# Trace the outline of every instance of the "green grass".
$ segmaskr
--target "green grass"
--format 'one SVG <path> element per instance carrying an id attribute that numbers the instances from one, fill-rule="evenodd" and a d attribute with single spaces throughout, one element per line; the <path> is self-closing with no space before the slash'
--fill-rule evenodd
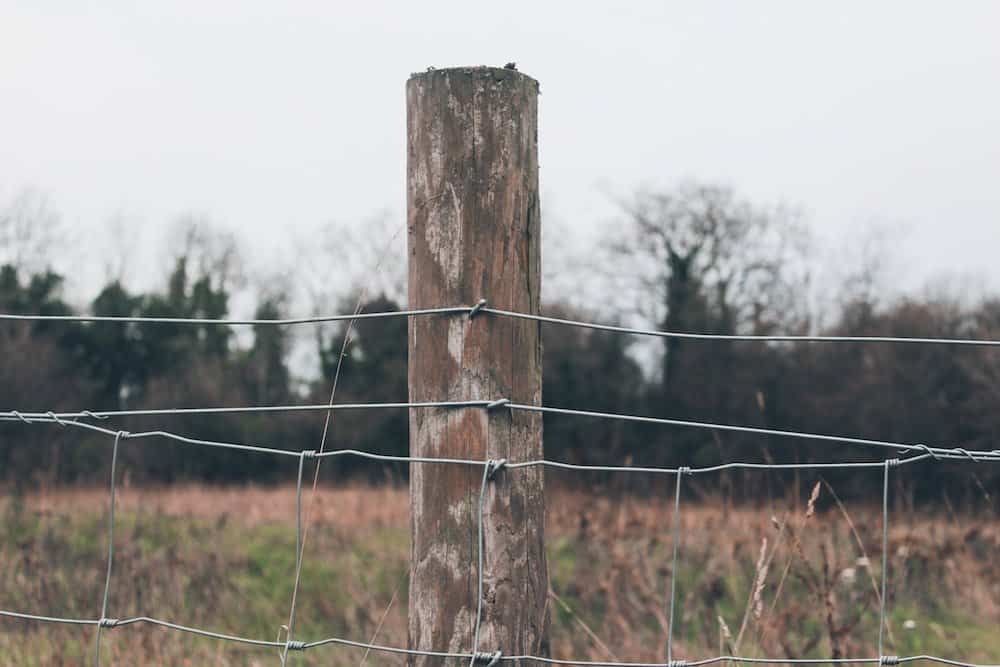
<path id="1" fill-rule="evenodd" d="M 119 512 L 116 523 L 116 549 L 110 608 L 117 617 L 148 615 L 179 623 L 255 638 L 276 638 L 279 626 L 287 620 L 295 572 L 295 534 L 289 524 L 265 523 L 253 527 L 194 518 Z M 106 521 L 95 515 L 40 517 L 25 515 L 5 520 L 0 538 L 0 579 L 3 583 L 0 608 L 66 617 L 95 618 L 99 613 L 106 562 Z M 303 564 L 297 604 L 296 637 L 313 639 L 336 635 L 358 636 L 360 615 L 351 590 L 362 589 L 387 604 L 398 583 L 405 593 L 405 555 L 407 535 L 402 529 L 375 530 L 366 541 L 350 543 L 315 529 Z M 0 664 L 72 664 L 92 651 L 92 628 L 32 624 L 4 619 L 0 623 Z M 180 634 L 165 636 L 163 630 L 130 628 L 105 631 L 109 644 L 126 635 L 156 636 L 178 646 L 167 655 L 191 654 L 216 657 L 214 642 Z M 394 558 L 379 558 L 388 551 Z"/>

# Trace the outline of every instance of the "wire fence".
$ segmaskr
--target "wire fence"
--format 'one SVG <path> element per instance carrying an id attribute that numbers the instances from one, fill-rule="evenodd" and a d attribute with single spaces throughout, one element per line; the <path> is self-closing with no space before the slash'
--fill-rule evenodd
<path id="1" fill-rule="evenodd" d="M 310 650 L 326 646 L 344 646 L 391 654 L 457 659 L 490 666 L 503 662 L 528 662 L 599 667 L 693 667 L 734 662 L 754 664 L 867 664 L 894 665 L 923 661 L 958 667 L 999 667 L 930 655 L 895 656 L 885 654 L 887 599 L 890 470 L 899 466 L 943 460 L 966 460 L 977 464 L 1000 461 L 1000 450 L 974 450 L 938 444 L 908 443 L 847 436 L 812 433 L 515 403 L 501 396 L 493 400 L 187 408 L 144 410 L 37 412 L 11 410 L 0 413 L 0 421 L 83 429 L 113 438 L 109 488 L 107 564 L 99 617 L 95 618 L 62 618 L 0 609 L 0 617 L 46 623 L 95 626 L 95 664 L 99 666 L 102 630 L 135 625 L 151 625 L 218 640 L 279 650 L 283 665 L 289 652 Z M 310 641 L 296 640 L 292 635 L 295 607 L 294 594 L 285 639 L 268 640 L 221 633 L 147 616 L 119 619 L 109 615 L 108 604 L 113 575 L 116 479 L 118 452 L 126 441 L 158 438 L 191 445 L 297 458 L 296 511 L 296 581 L 301 570 L 303 537 L 302 494 L 305 461 L 348 456 L 380 461 L 427 465 L 456 465 L 481 467 L 483 472 L 478 505 L 477 566 L 477 607 L 472 646 L 469 652 L 438 651 L 403 648 L 334 637 Z M 732 469 L 829 469 L 833 468 L 882 469 L 882 548 L 877 651 L 876 657 L 832 658 L 800 658 L 721 655 L 694 660 L 675 659 L 673 652 L 678 554 L 682 539 L 679 524 L 683 477 Z M 652 473 L 676 477 L 674 503 L 665 663 L 592 661 L 479 651 L 483 595 L 484 504 L 487 486 L 500 470 L 515 470 L 537 466 L 585 472 Z M 329 414 L 341 410 L 385 410 L 389 409 L 525 411 L 585 418 L 608 419 L 853 445 L 892 450 L 896 457 L 866 461 L 780 463 L 740 461 L 701 467 L 664 467 L 585 465 L 545 459 L 517 461 L 383 455 L 354 449 L 320 450 L 290 450 L 260 445 L 193 438 L 163 430 L 131 432 L 111 427 L 108 422 L 115 418 L 313 411 Z M 470 306 L 287 319 L 222 319 L 0 314 L 0 320 L 172 324 L 237 326 L 289 325 L 382 318 L 486 314 L 633 335 L 711 340 L 777 343 L 897 343 L 1000 347 L 1000 340 L 944 338 L 842 336 L 729 335 L 686 333 L 629 328 L 490 308 L 485 300 Z"/>

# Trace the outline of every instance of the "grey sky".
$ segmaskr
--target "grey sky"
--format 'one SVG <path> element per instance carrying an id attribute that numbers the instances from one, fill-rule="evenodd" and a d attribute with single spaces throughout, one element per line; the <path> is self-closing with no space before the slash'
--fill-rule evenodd
<path id="1" fill-rule="evenodd" d="M 615 212 L 607 193 L 625 194 L 639 185 L 669 185 L 685 177 L 726 181 L 755 200 L 784 200 L 801 205 L 827 246 L 847 246 L 872 222 L 889 223 L 902 230 L 897 254 L 901 280 L 914 287 L 944 272 L 985 277 L 1000 287 L 1000 39 L 1000 4 L 987 2 L 546 3 L 542 2 L 449 3 L 273 2 L 0 2 L 0 198 L 28 185 L 48 193 L 70 227 L 100 244 L 109 217 L 119 214 L 140 232 L 140 255 L 148 260 L 165 225 L 182 212 L 194 211 L 241 232 L 259 264 L 288 255 L 287 229 L 303 235 L 323 222 L 360 220 L 384 209 L 404 224 L 404 83 L 410 72 L 428 67 L 516 62 L 542 83 L 540 152 L 544 221 L 595 239 Z M 87 271 L 100 269 L 97 252 L 84 257 Z M 142 280 L 144 260 L 130 272 Z"/>

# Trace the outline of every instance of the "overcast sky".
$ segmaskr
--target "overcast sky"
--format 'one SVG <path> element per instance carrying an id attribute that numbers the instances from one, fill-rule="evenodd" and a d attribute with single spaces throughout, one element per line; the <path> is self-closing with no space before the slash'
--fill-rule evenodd
<path id="1" fill-rule="evenodd" d="M 779 200 L 801 205 L 826 247 L 848 247 L 873 223 L 895 227 L 900 282 L 915 287 L 944 274 L 983 277 L 1000 288 L 1000 2 L 690 2 L 686 3 L 424 2 L 65 2 L 0 0 L 0 198 L 28 185 L 45 192 L 88 249 L 79 270 L 97 271 L 108 218 L 119 215 L 142 236 L 131 279 L 148 280 L 162 229 L 179 214 L 194 211 L 241 232 L 258 263 L 287 255 L 289 229 L 302 236 L 329 220 L 358 221 L 385 209 L 404 225 L 404 84 L 410 72 L 433 67 L 511 62 L 541 82 L 540 151 L 544 226 L 580 230 L 579 238 L 597 238 L 616 213 L 611 199 L 642 185 L 667 187 L 686 177 L 725 182 L 760 202 Z"/>

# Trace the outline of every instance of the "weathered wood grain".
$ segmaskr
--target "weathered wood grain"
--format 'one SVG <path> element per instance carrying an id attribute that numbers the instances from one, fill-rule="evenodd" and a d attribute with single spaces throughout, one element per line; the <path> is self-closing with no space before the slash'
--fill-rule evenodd
<path id="1" fill-rule="evenodd" d="M 537 313 L 540 305 L 540 219 L 537 153 L 537 81 L 511 69 L 457 68 L 414 74 L 407 83 L 407 136 L 409 308 L 475 303 L 485 297 L 493 307 Z M 466 652 L 471 648 L 476 609 L 477 514 L 482 468 L 411 463 L 411 568 L 409 610 L 409 642 L 415 648 Z M 484 526 L 484 604 L 479 650 L 502 650 L 504 654 L 547 653 L 547 572 L 543 543 L 544 515 L 543 474 L 541 467 L 502 472 L 488 486 Z M 409 389 L 411 401 L 511 398 L 515 402 L 541 404 L 541 343 L 538 323 L 481 315 L 471 319 L 460 316 L 412 318 L 409 323 Z M 452 410 L 411 410 L 411 455 L 520 461 L 542 457 L 542 426 L 539 414 L 472 408 Z M 410 664 L 442 664 L 443 660 L 416 658 Z"/>

